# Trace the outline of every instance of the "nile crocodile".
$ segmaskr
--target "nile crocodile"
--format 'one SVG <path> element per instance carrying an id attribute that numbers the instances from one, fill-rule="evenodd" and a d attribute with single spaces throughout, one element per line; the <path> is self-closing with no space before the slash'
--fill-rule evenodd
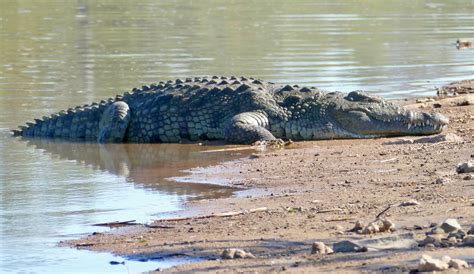
<path id="1" fill-rule="evenodd" d="M 369 138 L 406 135 L 424 135 L 440 133 L 449 120 L 440 114 L 409 110 L 362 91 L 355 91 L 345 94 L 338 92 L 324 92 L 316 88 L 300 87 L 296 85 L 280 85 L 251 78 L 239 77 L 220 77 L 214 76 L 190 78 L 183 80 L 161 82 L 133 90 L 101 102 L 69 109 L 28 123 L 12 133 L 16 136 L 50 138 L 59 138 L 82 141 L 143 143 L 192 141 L 205 140 L 224 140 L 228 143 L 249 144 L 259 140 L 272 140 L 276 138 L 298 140 L 335 139 L 348 138 Z"/>

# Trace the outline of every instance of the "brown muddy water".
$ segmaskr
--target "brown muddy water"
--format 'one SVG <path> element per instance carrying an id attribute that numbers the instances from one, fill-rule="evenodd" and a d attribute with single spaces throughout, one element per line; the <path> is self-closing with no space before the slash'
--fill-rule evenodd
<path id="1" fill-rule="evenodd" d="M 144 222 L 158 216 L 169 216 L 183 209 L 183 203 L 192 199 L 210 198 L 234 195 L 229 188 L 169 181 L 164 178 L 180 175 L 179 170 L 211 164 L 241 156 L 233 154 L 203 154 L 198 151 L 205 148 L 194 145 L 115 145 L 102 147 L 92 144 L 76 144 L 56 142 L 27 142 L 9 137 L 9 131 L 27 120 L 66 108 L 99 100 L 147 83 L 183 77 L 210 75 L 247 75 L 275 82 L 315 86 L 330 90 L 348 91 L 362 89 L 390 98 L 434 95 L 434 87 L 456 80 L 471 78 L 474 74 L 474 49 L 457 50 L 454 43 L 459 38 L 474 40 L 474 4 L 471 0 L 459 1 L 231 1 L 163 1 L 85 0 L 63 1 L 7 0 L 0 3 L 0 273 L 32 272 L 137 272 L 182 263 L 180 259 L 144 263 L 129 261 L 124 265 L 109 266 L 109 260 L 121 260 L 108 255 L 55 247 L 58 241 L 98 230 L 94 223 L 134 219 Z"/>

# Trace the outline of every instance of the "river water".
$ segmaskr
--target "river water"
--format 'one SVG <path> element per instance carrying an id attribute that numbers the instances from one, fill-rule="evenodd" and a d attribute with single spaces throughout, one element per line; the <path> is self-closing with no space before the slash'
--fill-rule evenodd
<path id="1" fill-rule="evenodd" d="M 282 1 L 158 1 L 90 0 L 56 1 L 9 0 L 0 2 L 0 272 L 138 272 L 180 263 L 180 259 L 145 263 L 129 261 L 124 265 L 110 266 L 109 260 L 120 260 L 109 255 L 56 247 L 58 241 L 101 230 L 94 223 L 134 219 L 145 222 L 153 218 L 172 215 L 176 211 L 183 210 L 183 203 L 191 199 L 226 197 L 234 194 L 231 189 L 206 185 L 170 182 L 166 178 L 180 175 L 179 170 L 212 164 L 240 156 L 227 153 L 211 154 L 198 152 L 208 148 L 195 145 L 113 145 L 102 147 L 92 144 L 76 144 L 57 142 L 26 142 L 10 137 L 9 131 L 25 121 L 66 108 L 110 97 L 146 83 L 183 77 L 210 75 L 247 75 L 275 82 L 315 86 L 330 90 L 348 91 L 362 89 L 390 98 L 434 95 L 434 88 L 455 80 L 470 78 L 474 75 L 474 49 L 457 50 L 454 43 L 459 37 L 474 40 L 474 1 Z"/>

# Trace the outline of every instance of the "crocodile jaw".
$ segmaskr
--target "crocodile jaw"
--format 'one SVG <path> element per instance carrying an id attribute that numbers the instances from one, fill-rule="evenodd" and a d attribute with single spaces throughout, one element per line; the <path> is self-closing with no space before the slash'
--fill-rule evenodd
<path id="1" fill-rule="evenodd" d="M 410 110 L 398 109 L 396 113 L 392 115 L 379 115 L 369 111 L 353 110 L 337 113 L 335 113 L 335 121 L 340 130 L 348 132 L 355 138 L 366 138 L 411 135 L 427 135 L 440 133 L 445 128 L 449 121 L 446 117 L 438 113 L 430 113 Z"/>

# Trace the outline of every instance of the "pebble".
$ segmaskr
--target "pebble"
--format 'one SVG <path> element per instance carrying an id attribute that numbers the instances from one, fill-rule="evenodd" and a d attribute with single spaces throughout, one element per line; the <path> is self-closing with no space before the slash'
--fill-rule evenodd
<path id="1" fill-rule="evenodd" d="M 420 205 L 420 203 L 418 201 L 414 200 L 408 200 L 410 201 L 406 201 L 399 204 L 400 207 L 413 206 Z"/>
<path id="2" fill-rule="evenodd" d="M 437 178 L 435 182 L 433 183 L 435 184 L 439 184 L 443 185 L 448 184 L 450 183 L 450 179 L 448 178 Z"/>
<path id="3" fill-rule="evenodd" d="M 432 245 L 435 247 L 441 247 L 442 245 L 442 236 L 440 235 L 428 235 L 424 240 L 419 243 L 419 246 L 422 247 L 428 247 L 428 245 Z"/>
<path id="4" fill-rule="evenodd" d="M 465 246 L 470 247 L 474 247 L 474 235 L 470 235 L 466 236 L 463 240 L 462 245 Z"/>
<path id="5" fill-rule="evenodd" d="M 458 223 L 456 219 L 447 219 L 441 224 L 440 228 L 444 230 L 447 233 L 454 232 L 452 231 L 460 230 L 461 228 L 460 224 Z"/>
<path id="6" fill-rule="evenodd" d="M 449 267 L 455 269 L 459 270 L 461 269 L 465 269 L 469 268 L 469 264 L 466 261 L 458 259 L 451 259 L 448 264 L 449 264 Z"/>
<path id="7" fill-rule="evenodd" d="M 344 241 L 338 242 L 333 245 L 333 251 L 336 252 L 365 252 L 369 250 L 367 248 L 356 243 L 348 240 L 346 240 Z"/>
<path id="8" fill-rule="evenodd" d="M 454 231 L 450 233 L 449 232 L 448 238 L 453 237 L 457 238 L 458 239 L 462 239 L 466 236 L 466 232 L 464 232 L 464 231 L 460 229 L 461 230 Z"/>
<path id="9" fill-rule="evenodd" d="M 474 161 L 470 160 L 469 161 L 462 163 L 459 164 L 456 169 L 457 173 L 467 173 L 474 172 Z"/>
<path id="10" fill-rule="evenodd" d="M 431 98 L 419 98 L 421 99 L 418 99 L 417 98 L 416 103 L 422 103 L 431 102 L 435 102 L 435 99 Z"/>
<path id="11" fill-rule="evenodd" d="M 427 234 L 433 235 L 437 235 L 435 234 L 442 235 L 446 232 L 444 230 L 439 227 L 433 227 L 429 233 Z"/>
<path id="12" fill-rule="evenodd" d="M 357 221 L 356 222 L 354 226 L 354 227 L 349 231 L 354 232 L 360 233 L 364 227 L 364 224 L 359 220 Z"/>
<path id="13" fill-rule="evenodd" d="M 377 220 L 373 222 L 370 223 L 361 230 L 358 230 L 358 233 L 363 234 L 373 234 L 381 232 L 393 232 L 395 229 L 395 224 L 389 220 L 385 219 L 381 219 L 383 220 Z"/>
<path id="14" fill-rule="evenodd" d="M 474 224 L 472 225 L 471 226 L 468 232 L 466 233 L 469 235 L 474 235 Z"/>
<path id="15" fill-rule="evenodd" d="M 311 255 L 312 254 L 330 254 L 334 253 L 333 249 L 329 247 L 322 242 L 314 242 L 312 245 Z"/>
<path id="16" fill-rule="evenodd" d="M 245 250 L 234 248 L 229 248 L 224 250 L 221 256 L 224 259 L 230 259 L 249 258 L 255 258 L 255 257 L 252 253 L 248 252 L 243 251 Z"/>
<path id="17" fill-rule="evenodd" d="M 447 241 L 448 245 L 451 244 L 449 245 L 454 245 L 458 243 L 458 239 L 455 237 L 448 237 Z"/>
<path id="18" fill-rule="evenodd" d="M 422 272 L 441 271 L 449 269 L 449 265 L 446 261 L 433 258 L 431 256 L 427 255 L 424 254 L 420 260 L 418 266 L 418 267 L 417 271 Z"/>

